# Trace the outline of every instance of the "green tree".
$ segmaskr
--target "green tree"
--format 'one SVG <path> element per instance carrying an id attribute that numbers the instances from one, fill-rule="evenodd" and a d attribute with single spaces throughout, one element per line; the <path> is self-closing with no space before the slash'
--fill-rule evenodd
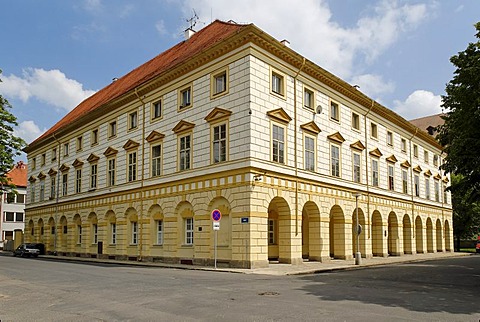
<path id="1" fill-rule="evenodd" d="M 20 155 L 22 150 L 26 144 L 24 140 L 13 135 L 13 127 L 18 125 L 15 116 L 9 112 L 12 107 L 8 101 L 0 93 L 0 181 L 1 187 L 11 186 L 6 177 L 6 173 L 14 167 L 14 157 Z"/>

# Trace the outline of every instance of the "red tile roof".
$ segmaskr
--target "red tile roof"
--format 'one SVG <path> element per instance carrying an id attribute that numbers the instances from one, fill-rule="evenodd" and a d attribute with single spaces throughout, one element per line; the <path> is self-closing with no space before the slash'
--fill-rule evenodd
<path id="1" fill-rule="evenodd" d="M 189 39 L 181 42 L 130 72 L 83 101 L 74 109 L 42 135 L 31 143 L 30 145 L 34 144 L 43 139 L 48 137 L 65 126 L 109 102 L 117 98 L 169 70 L 181 64 L 210 47 L 229 37 L 236 32 L 249 25 L 242 25 L 224 22 L 217 20 L 196 33 Z"/>
<path id="2" fill-rule="evenodd" d="M 408 121 L 410 122 L 417 127 L 424 131 L 428 132 L 428 128 L 431 127 L 435 128 L 440 125 L 443 125 L 445 121 L 442 117 L 442 116 L 446 115 L 442 113 L 439 114 L 433 115 L 415 119 Z"/>
<path id="3" fill-rule="evenodd" d="M 6 176 L 11 179 L 10 183 L 12 183 L 16 186 L 19 187 L 27 187 L 27 172 L 28 168 L 26 164 L 21 161 L 14 166 L 14 168 L 7 173 Z"/>

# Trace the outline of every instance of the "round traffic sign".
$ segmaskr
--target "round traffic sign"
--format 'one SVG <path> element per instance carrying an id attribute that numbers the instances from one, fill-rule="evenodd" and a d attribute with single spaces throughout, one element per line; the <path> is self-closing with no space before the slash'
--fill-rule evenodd
<path id="1" fill-rule="evenodd" d="M 221 219 L 221 213 L 218 209 L 214 209 L 211 214 L 213 220 L 216 221 L 220 221 Z"/>

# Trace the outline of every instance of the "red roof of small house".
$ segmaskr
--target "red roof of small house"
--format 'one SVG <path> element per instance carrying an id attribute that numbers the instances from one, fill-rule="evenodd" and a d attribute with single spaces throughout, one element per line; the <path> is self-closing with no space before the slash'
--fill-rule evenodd
<path id="1" fill-rule="evenodd" d="M 20 187 L 27 187 L 27 169 L 28 171 L 27 165 L 21 161 L 19 161 L 14 167 L 13 169 L 8 172 L 7 172 L 6 176 L 10 179 L 9 183 L 13 183 L 15 186 Z"/>
<path id="2" fill-rule="evenodd" d="M 38 138 L 29 145 L 31 145 L 45 138 L 50 136 L 60 129 L 87 114 L 119 97 L 167 71 L 185 62 L 196 55 L 209 48 L 249 25 L 243 25 L 216 20 L 209 25 L 197 32 L 187 40 L 181 42 L 123 76 L 83 101 L 63 118 Z"/>

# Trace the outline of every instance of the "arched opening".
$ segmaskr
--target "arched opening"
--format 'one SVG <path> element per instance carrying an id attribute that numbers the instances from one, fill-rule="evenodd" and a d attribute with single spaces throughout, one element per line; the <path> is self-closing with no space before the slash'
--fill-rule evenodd
<path id="1" fill-rule="evenodd" d="M 46 244 L 47 251 L 51 252 L 55 252 L 57 251 L 56 246 L 56 233 L 57 235 L 55 221 L 53 217 L 50 217 L 48 221 L 47 240 L 47 246 Z"/>
<path id="2" fill-rule="evenodd" d="M 77 252 L 81 252 L 82 248 L 82 243 L 84 242 L 83 233 L 82 221 L 80 215 L 76 214 L 73 219 L 74 225 L 75 226 L 74 237 L 73 245 L 75 245 L 75 251 Z"/>
<path id="3" fill-rule="evenodd" d="M 304 206 L 302 212 L 302 257 L 305 261 L 307 259 L 310 261 L 321 261 L 321 231 L 320 212 L 318 206 L 314 202 L 308 201 Z"/>
<path id="4" fill-rule="evenodd" d="M 347 251 L 346 238 L 346 222 L 345 217 L 343 211 L 341 207 L 336 205 L 331 208 L 330 213 L 329 235 L 330 245 L 330 257 L 333 258 L 344 259 L 351 258 L 352 251 L 350 247 Z"/>
<path id="5" fill-rule="evenodd" d="M 177 247 L 177 255 L 181 260 L 184 259 L 192 260 L 194 256 L 195 239 L 194 238 L 194 230 L 195 226 L 193 206 L 187 201 L 183 201 L 178 204 L 176 208 L 177 224 Z"/>
<path id="6" fill-rule="evenodd" d="M 445 241 L 445 247 L 446 251 L 452 251 L 451 246 L 450 231 L 449 224 L 448 220 L 445 220 L 444 228 L 445 232 L 444 231 Z"/>
<path id="7" fill-rule="evenodd" d="M 433 230 L 433 226 L 432 221 L 430 217 L 428 217 L 426 223 L 427 242 L 427 252 L 432 253 L 434 252 L 434 243 Z"/>
<path id="8" fill-rule="evenodd" d="M 398 256 L 402 253 L 400 253 L 400 248 L 399 229 L 398 220 L 396 215 L 393 211 L 389 213 L 388 220 L 388 235 L 387 240 L 388 254 L 392 256 Z"/>
<path id="9" fill-rule="evenodd" d="M 424 253 L 423 236 L 423 224 L 420 216 L 417 216 L 415 220 L 415 229 L 416 249 L 416 253 Z"/>
<path id="10" fill-rule="evenodd" d="M 95 212 L 91 212 L 88 217 L 88 225 L 89 223 L 88 231 L 88 235 L 90 236 L 86 236 L 87 240 L 87 244 L 89 248 L 89 252 L 93 254 L 98 252 L 97 246 L 99 238 L 99 232 L 98 221 L 97 216 Z"/>
<path id="11" fill-rule="evenodd" d="M 150 245 L 155 247 L 153 249 L 159 248 L 155 246 L 162 246 L 164 242 L 165 227 L 164 216 L 162 208 L 158 204 L 154 204 L 149 208 L 148 212 L 148 216 L 150 220 Z"/>
<path id="12" fill-rule="evenodd" d="M 280 197 L 274 197 L 270 203 L 268 209 L 268 259 L 271 261 L 276 261 L 290 263 L 292 254 L 289 246 L 291 242 L 290 238 L 291 234 L 290 215 L 290 208 L 286 200 Z"/>
<path id="13" fill-rule="evenodd" d="M 384 239 L 383 224 L 381 215 L 379 211 L 375 210 L 372 215 L 372 255 L 375 256 L 383 256 L 385 255 L 384 246 Z"/>
<path id="14" fill-rule="evenodd" d="M 59 230 L 58 234 L 59 236 L 58 240 L 59 242 L 59 250 L 65 252 L 69 251 L 68 250 L 68 229 L 67 220 L 65 216 L 61 216 L 59 224 L 60 223 L 58 228 Z"/>
<path id="15" fill-rule="evenodd" d="M 103 238 L 105 238 L 105 243 L 107 244 L 108 254 L 114 254 L 116 250 L 116 246 L 118 237 L 118 233 L 117 222 L 115 213 L 111 210 L 110 210 L 106 212 L 105 217 L 107 224 L 107 235 Z"/>
<path id="16" fill-rule="evenodd" d="M 35 238 L 35 230 L 34 223 L 32 219 L 30 219 L 28 223 L 27 230 L 25 231 L 25 235 L 27 242 L 34 242 Z"/>
<path id="17" fill-rule="evenodd" d="M 217 237 L 217 259 L 224 260 L 231 260 L 232 252 L 231 245 L 232 247 L 231 235 L 232 237 L 232 225 L 230 216 L 231 208 L 229 201 L 223 197 L 217 197 L 212 199 L 208 207 L 209 211 L 209 215 L 211 216 L 212 211 L 216 209 L 220 211 L 221 214 L 220 227 L 218 231 L 216 231 Z M 212 225 L 210 225 L 210 240 L 211 258 L 214 259 L 214 246 L 215 232 L 213 229 Z"/>
<path id="18" fill-rule="evenodd" d="M 408 214 L 405 214 L 403 218 L 403 239 L 404 253 L 407 254 L 411 254 L 413 253 L 412 240 L 412 226 L 410 218 Z"/>
<path id="19" fill-rule="evenodd" d="M 365 222 L 365 218 L 363 210 L 359 208 L 358 211 L 358 223 L 357 225 L 356 218 L 356 210 L 353 211 L 352 216 L 352 236 L 353 254 L 354 258 L 357 251 L 357 230 L 358 224 L 360 225 L 361 229 L 360 235 L 358 236 L 359 242 L 359 250 L 362 256 L 362 257 L 366 257 L 366 236 L 367 234 Z"/>
<path id="20" fill-rule="evenodd" d="M 436 246 L 437 252 L 443 252 L 443 240 L 442 231 L 442 227 L 440 219 L 437 219 L 436 224 Z"/>
<path id="21" fill-rule="evenodd" d="M 126 235 L 126 239 L 127 255 L 134 258 L 134 257 L 139 255 L 138 250 L 138 246 L 140 238 L 140 225 L 138 215 L 136 209 L 130 206 L 125 212 L 125 216 L 127 223 L 126 231 L 127 231 Z"/>
<path id="22" fill-rule="evenodd" d="M 38 221 L 38 242 L 44 244 L 45 242 L 44 233 L 45 235 L 44 228 L 44 223 L 42 218 L 41 217 Z"/>

